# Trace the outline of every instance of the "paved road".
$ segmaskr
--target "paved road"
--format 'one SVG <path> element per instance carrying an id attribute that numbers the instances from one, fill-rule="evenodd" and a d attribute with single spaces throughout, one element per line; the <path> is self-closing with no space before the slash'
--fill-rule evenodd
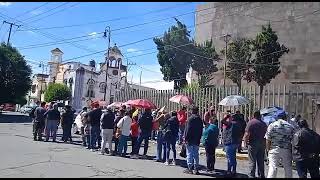
<path id="1" fill-rule="evenodd" d="M 222 158 L 218 158 L 216 163 L 217 173 L 212 174 L 208 174 L 204 171 L 200 171 L 201 175 L 197 176 L 193 175 L 184 174 L 183 171 L 186 165 L 185 159 L 179 157 L 179 161 L 177 161 L 177 166 L 166 166 L 162 163 L 157 163 L 152 160 L 148 160 L 124 158 L 104 155 L 100 155 L 96 152 L 91 152 L 87 150 L 80 145 L 80 140 L 79 136 L 75 136 L 73 144 L 58 143 L 33 141 L 31 132 L 32 128 L 31 123 L 27 120 L 20 116 L 20 120 L 14 120 L 13 123 L 8 123 L 7 117 L 0 116 L 0 141 L 2 145 L 0 149 L 0 177 L 42 177 L 46 178 L 59 177 L 68 177 L 72 178 L 87 177 L 156 177 L 162 177 L 166 178 L 173 177 L 179 178 L 198 177 L 222 177 L 223 170 L 226 169 L 226 159 Z M 247 161 L 238 161 L 238 177 L 246 177 L 248 165 Z M 149 156 L 155 155 L 155 145 L 150 142 Z M 200 159 L 200 164 L 205 165 L 205 159 L 202 155 Z M 283 169 L 280 169 L 278 173 L 280 177 L 283 177 Z M 131 146 L 127 149 L 131 152 Z M 294 177 L 297 177 L 296 173 L 294 171 Z M 11 120 L 16 118 L 11 117 Z"/>

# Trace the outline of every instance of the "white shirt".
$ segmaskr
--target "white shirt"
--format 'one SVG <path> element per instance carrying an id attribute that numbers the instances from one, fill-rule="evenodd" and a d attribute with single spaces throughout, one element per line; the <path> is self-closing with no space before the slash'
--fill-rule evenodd
<path id="1" fill-rule="evenodd" d="M 117 127 L 120 128 L 120 129 L 122 133 L 122 135 L 127 136 L 131 135 L 130 134 L 130 131 L 132 120 L 129 116 L 124 116 L 126 117 L 121 118 L 119 122 L 117 123 Z"/>

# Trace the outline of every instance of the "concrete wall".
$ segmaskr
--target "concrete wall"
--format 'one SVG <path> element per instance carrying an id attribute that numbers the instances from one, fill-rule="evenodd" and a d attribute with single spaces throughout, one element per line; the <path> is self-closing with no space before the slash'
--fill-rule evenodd
<path id="1" fill-rule="evenodd" d="M 197 7 L 196 19 L 195 40 L 198 44 L 207 40 L 212 39 L 216 48 L 219 53 L 224 47 L 224 42 L 221 36 L 226 33 L 230 34 L 234 37 L 244 37 L 255 38 L 256 34 L 261 31 L 261 25 L 267 25 L 270 19 L 271 26 L 278 36 L 280 44 L 284 44 L 289 48 L 290 52 L 281 58 L 281 69 L 282 73 L 277 76 L 271 83 L 276 84 L 288 83 L 293 81 L 298 82 L 320 82 L 320 37 L 318 33 L 320 32 L 320 12 L 316 12 L 320 7 L 320 2 L 209 2 Z M 215 72 L 215 77 L 212 83 L 219 85 L 223 84 L 223 71 Z M 227 80 L 227 85 L 233 81 Z M 218 66 L 221 67 L 223 63 L 222 61 Z"/>

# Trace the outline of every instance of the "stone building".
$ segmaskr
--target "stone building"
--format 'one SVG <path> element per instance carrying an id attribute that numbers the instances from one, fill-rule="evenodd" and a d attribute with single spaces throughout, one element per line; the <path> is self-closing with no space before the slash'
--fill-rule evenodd
<path id="1" fill-rule="evenodd" d="M 320 2 L 210 2 L 198 6 L 196 15 L 195 42 L 200 43 L 212 39 L 218 53 L 225 48 L 225 43 L 222 37 L 225 34 L 231 34 L 231 38 L 242 37 L 255 38 L 256 34 L 261 31 L 261 26 L 266 25 L 270 22 L 272 28 L 278 35 L 280 44 L 283 44 L 289 48 L 289 54 L 284 54 L 281 58 L 281 73 L 270 83 L 277 84 L 289 83 L 320 84 L 320 37 L 318 34 L 320 30 L 319 12 Z M 217 85 L 223 85 L 223 71 L 219 71 L 214 74 L 214 78 L 211 83 Z M 191 75 L 193 80 L 197 79 L 196 73 L 191 70 L 189 76 Z M 233 84 L 232 81 L 227 79 L 226 84 L 229 85 Z M 218 64 L 219 68 L 223 66 L 223 61 Z"/>

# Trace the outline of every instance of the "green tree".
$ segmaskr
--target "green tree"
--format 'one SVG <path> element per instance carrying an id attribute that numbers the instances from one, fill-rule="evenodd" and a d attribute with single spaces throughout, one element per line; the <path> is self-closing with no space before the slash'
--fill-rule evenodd
<path id="1" fill-rule="evenodd" d="M 10 45 L 6 45 L 5 43 L 1 43 L 0 48 L 0 103 L 20 103 L 23 98 L 27 93 L 31 86 L 31 77 L 32 71 L 30 67 L 26 62 L 23 56 L 19 52 L 18 50 Z"/>
<path id="2" fill-rule="evenodd" d="M 174 81 L 174 89 L 180 89 L 187 85 L 186 74 L 189 70 L 192 60 L 193 56 L 185 52 L 193 52 L 194 50 L 193 40 L 190 37 L 190 31 L 188 31 L 186 25 L 180 22 L 179 20 L 175 19 L 177 23 L 176 25 L 172 26 L 166 31 L 164 32 L 164 36 L 161 38 L 154 38 L 153 41 L 157 45 L 158 53 L 157 55 L 158 61 L 161 67 L 160 69 L 163 75 L 164 75 L 163 79 L 166 81 Z"/>
<path id="3" fill-rule="evenodd" d="M 209 81 L 213 79 L 213 73 L 219 70 L 216 66 L 216 62 L 220 60 L 218 55 L 213 44 L 212 40 L 209 41 L 206 41 L 203 45 L 199 44 L 196 45 L 195 48 L 196 55 L 193 57 L 191 66 L 197 73 L 199 86 L 202 87 L 206 87 Z"/>
<path id="4" fill-rule="evenodd" d="M 279 59 L 281 58 L 284 53 L 288 53 L 289 49 L 284 45 L 280 45 L 277 34 L 272 30 L 270 23 L 266 27 L 262 25 L 262 32 L 258 33 L 254 41 L 254 45 L 255 57 L 253 60 L 253 64 L 252 68 L 253 70 L 250 75 L 253 80 L 258 84 L 260 92 L 260 100 L 259 107 L 261 108 L 262 97 L 262 93 L 265 85 L 267 84 L 280 73 L 280 63 Z"/>
<path id="5" fill-rule="evenodd" d="M 249 68 L 248 64 L 249 64 L 251 59 L 252 53 L 252 41 L 248 39 L 244 38 L 238 38 L 229 44 L 227 52 L 227 60 L 228 58 L 227 65 L 226 74 L 228 78 L 232 80 L 235 84 L 237 84 L 239 90 L 238 91 L 239 95 L 241 92 L 242 85 L 241 83 L 242 79 L 246 79 L 247 72 Z"/>
<path id="6" fill-rule="evenodd" d="M 71 91 L 70 90 L 65 84 L 55 83 L 50 83 L 46 91 L 45 92 L 44 97 L 46 102 L 56 101 L 61 100 L 66 100 L 70 99 L 71 95 Z"/>

